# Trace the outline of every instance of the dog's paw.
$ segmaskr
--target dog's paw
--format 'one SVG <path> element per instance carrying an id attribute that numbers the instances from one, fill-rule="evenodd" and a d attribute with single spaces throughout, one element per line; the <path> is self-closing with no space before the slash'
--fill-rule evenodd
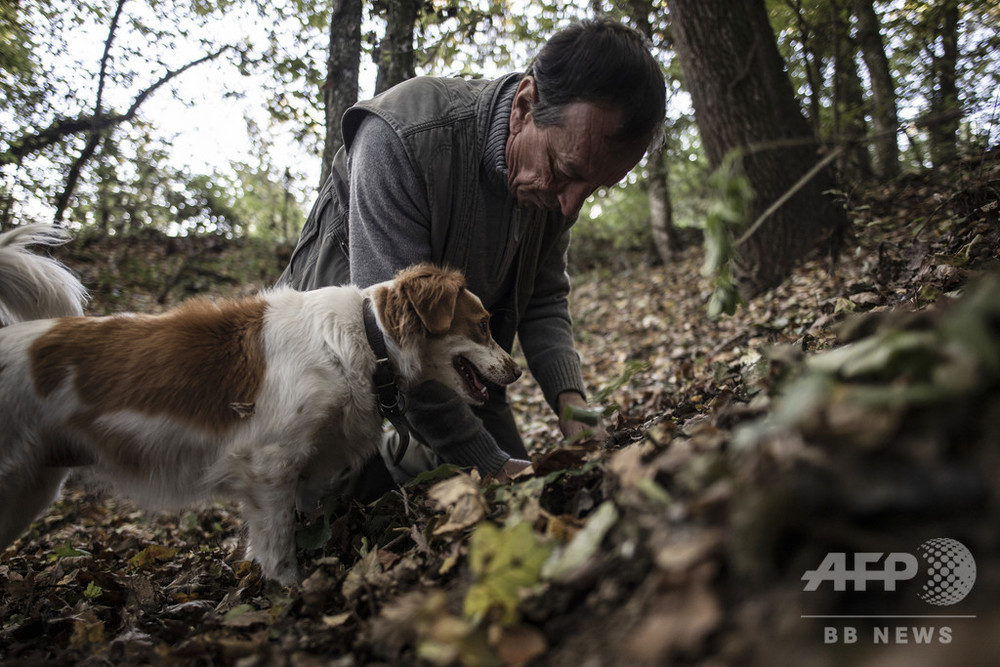
<path id="1" fill-rule="evenodd" d="M 289 565 L 284 565 L 280 564 L 276 569 L 271 570 L 269 569 L 264 571 L 264 575 L 268 580 L 286 587 L 298 584 L 301 580 L 301 574 L 297 563 Z"/>

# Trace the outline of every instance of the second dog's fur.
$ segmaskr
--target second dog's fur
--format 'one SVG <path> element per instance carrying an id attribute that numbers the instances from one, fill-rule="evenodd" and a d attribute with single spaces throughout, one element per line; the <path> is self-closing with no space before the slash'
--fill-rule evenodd
<path id="1" fill-rule="evenodd" d="M 127 494 L 152 507 L 175 506 L 219 494 L 239 501 L 248 524 L 250 549 L 267 576 L 287 584 L 298 578 L 294 541 L 295 493 L 311 493 L 345 467 L 356 467 L 376 451 L 382 428 L 373 393 L 372 374 L 376 359 L 365 337 L 362 303 L 370 299 L 402 390 L 428 379 L 438 380 L 476 404 L 488 395 L 480 376 L 502 386 L 518 378 L 520 369 L 489 335 L 488 313 L 466 288 L 461 273 L 423 265 L 400 272 L 393 280 L 367 288 L 333 287 L 302 293 L 283 287 L 252 298 L 219 302 L 196 299 L 162 315 L 81 317 L 85 289 L 63 265 L 24 250 L 29 243 L 53 245 L 66 239 L 58 228 L 32 224 L 0 236 L 0 320 L 0 393 L 0 550 L 10 544 L 54 499 L 70 468 L 88 465 Z"/>

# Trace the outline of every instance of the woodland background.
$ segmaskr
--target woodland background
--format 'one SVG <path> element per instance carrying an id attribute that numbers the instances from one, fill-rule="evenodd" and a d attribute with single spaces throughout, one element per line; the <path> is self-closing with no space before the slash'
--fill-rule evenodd
<path id="1" fill-rule="evenodd" d="M 302 520 L 299 543 L 308 579 L 299 587 L 277 590 L 243 559 L 237 509 L 221 504 L 152 516 L 81 482 L 0 559 L 0 658 L 7 664 L 703 664 L 996 664 L 1000 573 L 997 481 L 1000 474 L 1000 305 L 994 269 L 1000 253 L 997 5 L 991 2 L 842 1 L 546 3 L 288 2 L 11 2 L 0 2 L 0 226 L 55 220 L 77 231 L 77 239 L 56 254 L 78 271 L 94 295 L 91 312 L 158 311 L 193 295 L 246 295 L 269 286 L 281 271 L 338 138 L 335 122 L 345 105 L 416 73 L 487 75 L 522 67 L 547 35 L 573 18 L 608 12 L 648 33 L 669 81 L 668 141 L 621 184 L 592 198 L 575 229 L 573 312 L 592 396 L 605 418 L 589 442 L 564 443 L 529 377 L 512 392 L 534 460 L 534 473 L 502 486 L 447 468 L 367 507 L 336 497 Z M 909 552 L 935 536 L 957 538 L 977 557 L 978 579 L 968 598 L 953 608 L 929 609 L 912 582 L 898 592 L 803 592 L 800 577 L 832 551 Z M 234 158 L 197 159 L 186 133 L 208 114 L 247 128 Z M 973 618 L 883 622 L 904 628 L 905 642 L 872 643 L 877 620 L 823 621 L 811 615 L 927 615 L 928 610 Z M 855 644 L 824 643 L 824 628 L 854 624 L 862 636 Z M 909 626 L 926 629 L 930 641 L 917 641 Z"/>

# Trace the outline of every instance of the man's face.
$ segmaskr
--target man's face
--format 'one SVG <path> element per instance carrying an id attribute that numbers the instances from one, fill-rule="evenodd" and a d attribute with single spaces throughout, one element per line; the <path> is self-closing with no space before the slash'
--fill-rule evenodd
<path id="1" fill-rule="evenodd" d="M 509 188 L 520 204 L 548 210 L 560 210 L 566 216 L 576 215 L 587 198 L 600 187 L 609 187 L 620 181 L 638 163 L 645 151 L 646 143 L 640 142 L 630 145 L 609 138 L 618 127 L 621 110 L 584 102 L 574 102 L 565 107 L 561 124 L 538 127 L 530 110 L 535 94 L 533 77 L 525 77 L 520 84 L 513 103 L 506 153 Z"/>

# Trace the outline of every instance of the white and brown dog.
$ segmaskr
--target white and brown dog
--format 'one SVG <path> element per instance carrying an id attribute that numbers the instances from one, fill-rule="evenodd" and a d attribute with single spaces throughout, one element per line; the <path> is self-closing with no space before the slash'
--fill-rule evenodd
<path id="1" fill-rule="evenodd" d="M 304 293 L 281 287 L 252 298 L 217 302 L 198 298 L 162 315 L 81 317 L 86 291 L 70 271 L 54 260 L 25 251 L 29 244 L 57 245 L 67 238 L 57 227 L 29 224 L 0 236 L 0 350 L 0 549 L 6 547 L 54 500 L 70 468 L 85 465 L 147 507 L 168 507 L 218 495 L 239 501 L 248 524 L 250 550 L 268 577 L 287 584 L 299 577 L 294 544 L 294 508 L 297 491 L 312 493 L 344 467 L 356 467 L 375 452 L 382 432 L 372 381 L 376 358 L 366 336 L 363 312 L 368 299 L 401 390 L 430 378 L 442 382 L 476 405 L 488 395 L 480 377 L 504 386 L 521 375 L 517 363 L 490 338 L 487 312 L 459 272 L 422 265 L 402 271 L 394 279 L 368 288 L 330 287 Z"/>

